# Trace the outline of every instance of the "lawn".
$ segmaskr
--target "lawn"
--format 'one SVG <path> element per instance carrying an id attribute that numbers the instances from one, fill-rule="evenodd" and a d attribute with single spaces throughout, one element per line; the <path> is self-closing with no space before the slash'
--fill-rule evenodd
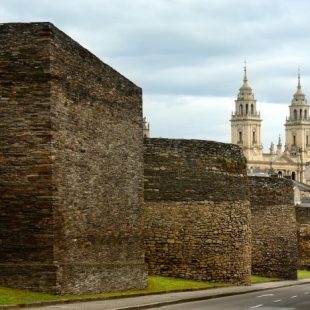
<path id="1" fill-rule="evenodd" d="M 298 270 L 298 279 L 305 279 L 310 278 L 310 271 L 306 270 Z"/>
<path id="2" fill-rule="evenodd" d="M 56 296 L 47 294 L 31 292 L 23 290 L 12 289 L 6 288 L 0 288 L 0 305 L 7 305 L 23 303 L 29 303 L 43 301 L 48 301 L 68 299 L 78 299 L 101 298 L 118 297 L 116 296 L 130 295 L 149 294 L 153 293 L 173 291 L 191 289 L 200 289 L 227 286 L 227 285 L 219 283 L 215 283 L 196 281 L 192 281 L 180 279 L 157 276 L 149 276 L 147 289 L 125 291 L 109 293 L 92 294 L 82 295 L 72 295 Z"/>
<path id="3" fill-rule="evenodd" d="M 262 276 L 252 275 L 251 278 L 251 282 L 252 284 L 265 282 L 276 281 L 280 279 L 275 278 L 264 277 Z"/>
<path id="4" fill-rule="evenodd" d="M 55 296 L 50 295 L 41 293 L 31 292 L 28 291 L 15 289 L 5 288 L 0 287 L 0 305 L 9 305 L 23 303 L 29 303 L 41 301 L 46 301 L 57 300 L 57 297 Z"/>

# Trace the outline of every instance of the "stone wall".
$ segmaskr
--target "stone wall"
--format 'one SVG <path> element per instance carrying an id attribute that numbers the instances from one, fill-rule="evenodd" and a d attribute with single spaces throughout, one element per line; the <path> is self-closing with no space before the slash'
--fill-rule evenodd
<path id="1" fill-rule="evenodd" d="M 310 268 L 310 207 L 305 207 L 297 206 L 295 207 L 296 213 L 297 226 L 298 248 L 298 268 L 301 269 L 305 269 L 309 270 Z"/>
<path id="2" fill-rule="evenodd" d="M 252 216 L 252 273 L 256 275 L 281 278 L 286 279 L 296 279 L 297 261 L 297 246 L 296 223 L 294 204 L 294 194 L 292 181 L 280 178 L 254 177 L 249 177 L 251 210 Z"/>
<path id="3" fill-rule="evenodd" d="M 210 141 L 189 140 L 145 139 L 144 147 L 145 181 L 144 197 L 145 201 L 144 220 L 144 230 L 146 246 L 146 260 L 151 274 L 179 277 L 189 279 L 203 280 L 241 284 L 249 284 L 251 268 L 250 221 L 250 211 L 247 184 L 245 176 L 246 170 L 245 160 L 239 147 L 229 144 L 218 143 Z"/>
<path id="4" fill-rule="evenodd" d="M 1 24 L 0 29 L 0 241 L 0 285 L 57 293 L 81 293 L 141 288 L 146 285 L 146 274 L 141 227 L 141 214 L 143 187 L 142 95 L 141 89 L 111 68 L 49 23 Z"/>

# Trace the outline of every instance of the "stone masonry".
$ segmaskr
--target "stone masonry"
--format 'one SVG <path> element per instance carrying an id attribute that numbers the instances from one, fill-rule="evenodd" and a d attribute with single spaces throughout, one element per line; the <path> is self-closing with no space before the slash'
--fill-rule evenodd
<path id="1" fill-rule="evenodd" d="M 71 293 L 75 294 L 141 288 L 146 285 L 146 273 L 141 225 L 143 193 L 142 90 L 49 23 L 16 23 L 0 25 L 0 230 L 0 285 L 60 294 Z"/>
<path id="2" fill-rule="evenodd" d="M 256 275 L 286 279 L 296 279 L 297 274 L 297 245 L 296 222 L 294 203 L 294 194 L 292 181 L 281 178 L 255 177 L 249 177 L 251 210 L 252 218 L 252 273 Z"/>
<path id="3" fill-rule="evenodd" d="M 246 167 L 245 160 L 239 147 L 231 144 L 218 143 L 210 141 L 157 139 L 145 139 L 144 150 L 145 191 L 144 230 L 146 246 L 146 260 L 151 274 L 179 277 L 189 279 L 203 280 L 241 284 L 250 284 L 251 259 L 250 208 L 248 198 L 248 191 L 246 179 Z"/>
<path id="4" fill-rule="evenodd" d="M 308 207 L 296 206 L 295 210 L 296 210 L 297 229 L 298 245 L 298 268 L 301 269 L 305 269 L 310 270 L 310 208 Z"/>

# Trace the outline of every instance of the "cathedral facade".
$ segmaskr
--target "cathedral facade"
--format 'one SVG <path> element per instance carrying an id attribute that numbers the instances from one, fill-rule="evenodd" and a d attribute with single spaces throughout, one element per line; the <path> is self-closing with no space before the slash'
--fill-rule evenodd
<path id="1" fill-rule="evenodd" d="M 303 183 L 310 184 L 310 175 L 308 171 L 309 166 L 306 164 L 310 162 L 310 124 L 309 107 L 305 95 L 301 89 L 300 78 L 300 74 L 298 74 L 298 80 L 297 89 L 293 96 L 289 110 L 289 115 L 286 119 L 285 126 L 285 144 L 283 148 L 280 136 L 276 148 L 272 142 L 269 153 L 264 153 L 263 148 L 261 132 L 261 125 L 262 121 L 260 113 L 258 112 L 255 98 L 251 88 L 248 83 L 246 66 L 244 72 L 243 84 L 240 89 L 235 104 L 235 110 L 232 114 L 231 119 L 231 142 L 242 147 L 244 154 L 247 159 L 248 174 L 276 175 L 280 177 L 286 177 Z"/>

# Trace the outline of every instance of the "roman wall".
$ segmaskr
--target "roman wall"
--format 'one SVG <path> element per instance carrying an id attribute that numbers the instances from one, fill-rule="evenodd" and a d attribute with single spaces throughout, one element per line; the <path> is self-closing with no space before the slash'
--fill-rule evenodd
<path id="1" fill-rule="evenodd" d="M 240 148 L 231 144 L 218 143 L 210 141 L 159 139 L 145 139 L 144 146 L 144 197 L 145 201 L 144 214 L 144 231 L 146 246 L 146 261 L 148 265 L 150 274 L 179 277 L 189 279 L 202 280 L 240 284 L 250 284 L 251 262 L 250 206 L 248 199 L 248 188 L 246 178 L 246 168 L 245 159 Z"/>
<path id="2" fill-rule="evenodd" d="M 145 139 L 143 146 L 142 113 L 142 90 L 81 46 L 50 23 L 12 23 L 0 24 L 0 285 L 59 294 L 75 294 L 144 288 L 147 282 L 147 265 L 151 274 L 244 285 L 250 284 L 251 266 L 253 274 L 288 279 L 296 279 L 297 252 L 296 215 L 298 223 L 298 237 L 299 267 L 309 268 L 308 226 L 310 215 L 306 208 L 297 207 L 295 216 L 292 181 L 282 179 L 246 177 L 246 161 L 239 146 L 210 141 L 173 139 Z M 144 208 L 143 203 L 143 177 L 144 181 Z"/>
<path id="3" fill-rule="evenodd" d="M 146 270 L 141 225 L 143 190 L 142 90 L 49 23 L 0 24 L 0 241 L 0 285 L 60 294 L 71 293 L 75 294 L 117 290 L 143 288 L 146 284 Z"/>
<path id="4" fill-rule="evenodd" d="M 301 269 L 305 269 L 309 270 L 310 268 L 310 208 L 308 207 L 297 206 L 295 207 L 296 211 L 297 228 L 298 246 L 298 268 Z"/>
<path id="5" fill-rule="evenodd" d="M 297 244 L 296 219 L 294 205 L 294 197 L 293 184 L 291 180 L 280 178 L 256 177 L 249 177 L 251 212 L 252 244 L 252 273 L 256 275 L 286 279 L 296 279 L 297 265 Z"/>

